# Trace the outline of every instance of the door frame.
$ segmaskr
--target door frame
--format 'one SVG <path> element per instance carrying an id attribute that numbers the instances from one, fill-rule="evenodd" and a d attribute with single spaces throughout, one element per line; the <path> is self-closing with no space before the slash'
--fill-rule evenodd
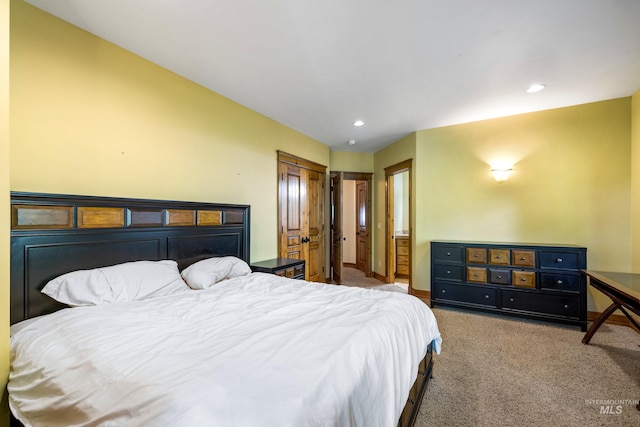
<path id="1" fill-rule="evenodd" d="M 412 269 L 414 251 L 413 244 L 413 217 L 412 213 L 413 209 L 412 202 L 412 171 L 413 159 L 406 160 L 385 168 L 385 236 L 385 276 L 387 283 L 395 283 L 395 266 L 394 209 L 394 199 L 393 184 L 395 175 L 407 171 L 408 173 L 408 184 L 409 228 L 408 226 L 410 255 L 409 260 L 409 293 L 413 294 L 412 281 Z"/>
<path id="2" fill-rule="evenodd" d="M 373 173 L 355 172 L 331 171 L 330 174 L 331 178 L 337 176 L 337 174 L 341 173 L 343 177 L 342 182 L 345 180 L 362 181 L 366 181 L 367 183 L 366 219 L 368 232 L 366 239 L 366 264 L 365 273 L 366 277 L 373 277 L 372 260 L 372 234 L 373 229 L 372 218 L 372 199 Z M 329 198 L 331 202 L 331 211 L 334 212 L 335 207 L 333 204 L 333 194 Z M 330 258 L 333 263 L 333 245 L 330 245 Z M 341 196 L 345 193 L 341 191 L 340 190 Z M 333 271 L 333 267 L 329 270 Z"/>

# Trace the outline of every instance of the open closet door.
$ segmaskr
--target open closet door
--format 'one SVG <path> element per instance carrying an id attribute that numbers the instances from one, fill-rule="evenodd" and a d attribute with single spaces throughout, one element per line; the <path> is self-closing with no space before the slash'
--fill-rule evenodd
<path id="1" fill-rule="evenodd" d="M 369 210 L 367 206 L 368 200 L 368 182 L 365 180 L 358 180 L 356 183 L 356 210 L 357 214 L 356 249 L 356 268 L 368 275 L 368 257 L 370 256 L 369 245 L 370 221 L 368 217 L 368 212 Z"/>
<path id="2" fill-rule="evenodd" d="M 337 172 L 331 179 L 331 226 L 332 258 L 331 262 L 332 266 L 332 278 L 335 283 L 340 284 L 343 273 L 343 238 L 342 221 L 343 203 L 342 198 L 343 176 L 343 172 Z"/>

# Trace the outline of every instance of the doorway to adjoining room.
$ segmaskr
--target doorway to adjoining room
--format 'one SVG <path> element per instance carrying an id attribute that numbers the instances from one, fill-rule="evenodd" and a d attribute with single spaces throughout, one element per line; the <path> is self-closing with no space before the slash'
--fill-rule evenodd
<path id="1" fill-rule="evenodd" d="M 332 283 L 344 285 L 408 293 L 408 282 L 396 284 L 392 283 L 388 284 L 375 277 L 371 267 L 371 182 L 372 174 L 366 173 L 331 172 L 331 259 Z"/>

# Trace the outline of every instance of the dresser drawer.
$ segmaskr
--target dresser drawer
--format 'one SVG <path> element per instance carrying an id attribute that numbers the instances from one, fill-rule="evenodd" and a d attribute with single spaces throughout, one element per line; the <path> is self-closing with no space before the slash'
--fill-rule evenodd
<path id="1" fill-rule="evenodd" d="M 408 275 L 409 273 L 409 269 L 408 265 L 397 265 L 396 268 L 396 273 L 399 274 L 404 275 Z"/>
<path id="2" fill-rule="evenodd" d="M 535 250 L 517 250 L 513 249 L 512 252 L 512 265 L 520 267 L 528 267 L 535 268 Z"/>
<path id="3" fill-rule="evenodd" d="M 303 265 L 298 265 L 294 267 L 294 277 L 304 279 L 305 270 L 305 266 L 302 264 Z"/>
<path id="4" fill-rule="evenodd" d="M 396 243 L 398 247 L 405 246 L 403 247 L 408 247 L 409 245 L 409 239 L 405 237 L 396 237 Z"/>
<path id="5" fill-rule="evenodd" d="M 288 277 L 286 278 L 304 279 L 304 268 L 303 264 L 298 266 L 291 267 L 284 269 L 274 270 L 274 274 L 281 276 Z"/>
<path id="6" fill-rule="evenodd" d="M 531 271 L 512 271 L 512 285 L 515 286 L 529 288 L 536 288 L 536 276 L 535 272 Z"/>
<path id="7" fill-rule="evenodd" d="M 487 306 L 496 307 L 497 297 L 497 290 L 491 287 L 475 286 L 436 282 L 435 287 L 435 292 L 431 295 L 437 300 L 447 300 Z"/>
<path id="8" fill-rule="evenodd" d="M 489 260 L 490 264 L 499 265 L 510 265 L 510 249 L 489 249 Z"/>
<path id="9" fill-rule="evenodd" d="M 466 279 L 468 282 L 481 283 L 487 283 L 487 272 L 486 268 L 472 267 L 467 267 L 466 272 Z"/>
<path id="10" fill-rule="evenodd" d="M 444 246 L 438 245 L 432 247 L 432 256 L 434 262 L 450 262 L 463 263 L 463 247 L 459 246 Z"/>
<path id="11" fill-rule="evenodd" d="M 518 292 L 518 291 L 503 290 L 502 297 L 502 307 L 506 309 L 510 309 L 542 313 L 559 316 L 577 318 L 579 317 L 580 310 L 579 297 L 570 295 L 563 296 L 539 294 L 525 291 Z"/>
<path id="12" fill-rule="evenodd" d="M 489 283 L 504 285 L 511 285 L 511 271 L 506 269 L 489 269 Z"/>
<path id="13" fill-rule="evenodd" d="M 578 292 L 580 284 L 580 276 L 578 275 L 563 274 L 547 273 L 541 273 L 541 288 L 546 289 L 558 290 L 563 291 L 569 291 Z"/>
<path id="14" fill-rule="evenodd" d="M 401 265 L 408 265 L 409 261 L 409 257 L 405 255 L 398 255 L 396 259 L 396 263 L 398 266 Z"/>
<path id="15" fill-rule="evenodd" d="M 579 253 L 556 251 L 540 251 L 540 268 L 570 269 L 579 269 Z"/>
<path id="16" fill-rule="evenodd" d="M 466 247 L 466 259 L 467 263 L 487 264 L 487 250 L 488 249 L 484 248 Z"/>
<path id="17" fill-rule="evenodd" d="M 409 255 L 409 247 L 407 246 L 397 246 L 396 249 L 397 253 L 396 254 L 398 255 L 405 256 Z"/>
<path id="18" fill-rule="evenodd" d="M 443 279 L 459 281 L 463 281 L 463 267 L 454 265 L 435 265 L 435 269 L 434 273 L 436 279 Z"/>

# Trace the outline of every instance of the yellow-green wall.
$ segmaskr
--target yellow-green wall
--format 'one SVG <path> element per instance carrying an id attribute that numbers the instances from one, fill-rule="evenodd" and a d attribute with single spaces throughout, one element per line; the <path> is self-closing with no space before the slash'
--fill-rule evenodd
<path id="1" fill-rule="evenodd" d="M 9 190 L 247 204 L 251 204 L 251 259 L 256 261 L 277 256 L 277 149 L 326 165 L 331 162 L 328 146 L 299 133 L 27 4 L 20 0 L 2 0 L 0 82 L 3 97 L 0 109 L 0 176 L 2 233 L 0 237 L 0 292 L 2 296 L 0 343 L 0 376 L 4 388 L 9 367 Z"/>
<path id="2" fill-rule="evenodd" d="M 330 157 L 328 146 L 299 133 L 27 4 L 21 1 L 11 1 L 11 190 L 22 191 L 251 204 L 251 260 L 274 258 L 277 253 L 277 149 L 329 166 Z"/>
<path id="3" fill-rule="evenodd" d="M 373 270 L 381 276 L 386 276 L 385 241 L 385 233 L 386 225 L 385 221 L 386 187 L 385 168 L 389 167 L 410 159 L 413 160 L 413 169 L 411 181 L 411 197 L 413 202 L 411 209 L 411 226 L 415 234 L 416 205 L 415 201 L 416 189 L 416 133 L 412 133 L 391 145 L 380 150 L 374 154 L 374 162 L 373 221 L 374 225 L 373 242 Z M 412 244 L 411 254 L 415 254 L 415 245 L 416 241 L 414 237 Z M 411 285 L 416 288 L 415 281 Z M 413 273 L 413 280 L 417 276 Z"/>
<path id="4" fill-rule="evenodd" d="M 2 395 L 0 407 L 0 425 L 8 425 L 8 419 L 5 390 L 9 369 L 9 264 L 10 240 L 9 235 L 10 221 L 9 190 L 9 64 L 9 42 L 10 4 L 9 0 L 0 0 L 0 231 L 0 300 L 2 305 L 0 309 L 0 388 Z"/>
<path id="5" fill-rule="evenodd" d="M 632 170 L 631 195 L 632 211 L 631 215 L 632 221 L 632 266 L 631 272 L 636 273 L 640 273 L 640 89 L 632 97 L 632 118 L 631 155 Z"/>
<path id="6" fill-rule="evenodd" d="M 355 172 L 368 173 L 372 173 L 374 170 L 374 157 L 373 153 L 345 152 L 335 151 L 331 151 L 330 156 L 330 167 L 331 171 Z"/>
<path id="7" fill-rule="evenodd" d="M 429 242 L 437 239 L 520 242 L 582 245 L 588 247 L 588 268 L 604 270 L 631 271 L 631 164 L 631 101 L 631 97 L 416 132 L 416 202 L 415 215 L 414 288 L 426 290 L 430 289 Z M 513 166 L 512 178 L 503 183 L 496 183 L 490 174 L 490 168 L 501 161 Z M 589 310 L 606 309 L 600 296 L 591 295 Z M 403 146 L 391 150 L 406 151 Z"/>

